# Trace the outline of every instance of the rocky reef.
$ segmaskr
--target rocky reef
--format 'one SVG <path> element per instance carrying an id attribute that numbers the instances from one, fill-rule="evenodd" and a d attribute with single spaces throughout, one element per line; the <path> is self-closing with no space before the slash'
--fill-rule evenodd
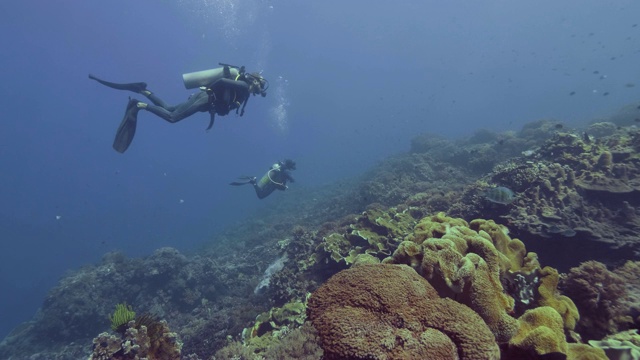
<path id="1" fill-rule="evenodd" d="M 519 132 L 496 133 L 482 129 L 466 139 L 453 141 L 426 133 L 413 138 L 410 152 L 386 159 L 360 178 L 316 189 L 291 188 L 295 203 L 285 199 L 247 220 L 242 226 L 228 229 L 195 255 L 181 253 L 172 248 L 161 248 L 146 258 L 130 258 L 118 253 L 106 254 L 101 263 L 81 268 L 63 278 L 50 292 L 34 318 L 16 329 L 0 343 L 0 359 L 155 359 L 392 359 L 415 358 L 505 359 L 531 358 L 606 359 L 605 352 L 632 353 L 640 343 L 634 330 L 640 326 L 640 248 L 637 207 L 640 202 L 640 129 L 599 121 L 581 130 L 569 129 L 558 121 L 542 120 L 528 124 Z M 109 325 L 113 307 L 122 303 L 131 304 L 131 311 L 148 316 L 144 323 L 126 318 L 119 329 Z M 487 198 L 487 190 L 500 186 L 512 190 L 514 198 L 497 203 Z"/>

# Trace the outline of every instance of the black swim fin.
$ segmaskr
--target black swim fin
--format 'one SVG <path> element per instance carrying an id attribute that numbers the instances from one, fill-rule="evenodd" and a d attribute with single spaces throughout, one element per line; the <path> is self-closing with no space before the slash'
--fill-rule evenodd
<path id="1" fill-rule="evenodd" d="M 140 102 L 135 99 L 129 99 L 124 117 L 119 126 L 113 143 L 113 148 L 120 153 L 124 153 L 127 150 L 133 139 L 135 134 L 137 123 L 137 116 L 139 109 L 136 105 Z"/>
<path id="2" fill-rule="evenodd" d="M 127 83 L 115 83 L 106 81 L 98 78 L 91 74 L 89 74 L 89 78 L 95 80 L 104 85 L 118 90 L 128 90 L 133 92 L 140 93 L 146 89 L 147 85 L 145 82 Z"/>
<path id="3" fill-rule="evenodd" d="M 248 184 L 254 184 L 256 180 L 256 177 L 248 176 L 241 176 L 243 177 L 239 177 L 239 179 L 243 179 L 247 181 L 239 182 L 232 182 L 228 185 L 238 186 Z"/>

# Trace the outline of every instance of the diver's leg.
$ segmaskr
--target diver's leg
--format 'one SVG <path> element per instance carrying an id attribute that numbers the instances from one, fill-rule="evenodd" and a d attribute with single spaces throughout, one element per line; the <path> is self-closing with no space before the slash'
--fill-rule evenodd
<path id="1" fill-rule="evenodd" d="M 173 110 L 168 110 L 162 106 L 140 103 L 138 107 L 151 112 L 172 124 L 192 115 L 197 112 L 203 112 L 209 110 L 209 103 L 208 94 L 201 92 L 196 94 L 183 103 L 174 107 Z"/>
<path id="2" fill-rule="evenodd" d="M 269 193 L 265 192 L 263 188 L 262 188 L 258 185 L 254 183 L 253 186 L 255 190 L 256 194 L 259 199 L 262 199 L 269 195 Z"/>
<path id="3" fill-rule="evenodd" d="M 146 90 L 141 91 L 140 93 L 150 100 L 154 105 L 159 106 L 171 112 L 175 110 L 176 106 L 167 105 L 167 104 L 153 93 L 151 91 L 144 89 Z"/>

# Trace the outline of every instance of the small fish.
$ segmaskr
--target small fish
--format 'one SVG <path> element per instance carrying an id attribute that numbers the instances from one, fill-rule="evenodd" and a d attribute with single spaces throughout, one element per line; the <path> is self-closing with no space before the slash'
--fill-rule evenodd
<path id="1" fill-rule="evenodd" d="M 593 70 L 593 74 L 599 74 L 599 71 L 595 70 L 594 72 Z"/>
<path id="2" fill-rule="evenodd" d="M 563 125 L 559 123 L 554 125 L 555 129 L 562 129 L 563 127 Z"/>
<path id="3" fill-rule="evenodd" d="M 515 199 L 515 193 L 511 190 L 505 187 L 496 187 L 486 191 L 484 195 L 487 200 L 494 203 L 505 205 L 512 203 Z"/>
<path id="4" fill-rule="evenodd" d="M 604 91 L 603 96 L 608 96 L 609 94 L 609 92 L 605 92 Z"/>
<path id="5" fill-rule="evenodd" d="M 572 91 L 568 94 L 571 96 L 575 95 L 577 93 L 574 91 Z"/>
<path id="6" fill-rule="evenodd" d="M 636 122 L 640 122 L 640 118 L 635 118 L 634 121 Z"/>
<path id="7" fill-rule="evenodd" d="M 635 84 L 633 83 L 627 83 L 626 82 L 625 87 L 630 88 L 636 87 L 635 86 Z"/>

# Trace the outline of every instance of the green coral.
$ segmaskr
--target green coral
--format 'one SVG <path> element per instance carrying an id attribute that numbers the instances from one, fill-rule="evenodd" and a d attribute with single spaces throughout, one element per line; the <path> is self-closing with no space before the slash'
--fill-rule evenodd
<path id="1" fill-rule="evenodd" d="M 111 329 L 114 331 L 121 332 L 120 330 L 124 328 L 130 321 L 135 320 L 136 313 L 132 309 L 132 307 L 124 303 L 117 304 L 113 315 L 110 315 L 109 318 L 111 322 Z"/>
<path id="2" fill-rule="evenodd" d="M 242 333 L 242 338 L 244 346 L 252 349 L 254 353 L 264 352 L 271 347 L 279 343 L 281 339 L 293 330 L 300 327 L 306 321 L 307 300 L 310 295 L 308 293 L 304 300 L 294 300 L 280 307 L 275 307 L 258 315 L 253 326 L 244 329 Z"/>
<path id="3" fill-rule="evenodd" d="M 347 266 L 353 264 L 358 256 L 364 254 L 381 257 L 390 255 L 407 234 L 411 234 L 413 228 L 417 222 L 411 208 L 400 210 L 396 208 L 385 210 L 374 208 L 364 212 L 357 218 L 355 223 L 350 225 L 350 231 L 344 234 L 332 233 L 322 239 L 322 243 L 318 246 L 336 263 L 344 262 Z M 318 259 L 309 259 L 310 263 L 317 263 Z"/>

